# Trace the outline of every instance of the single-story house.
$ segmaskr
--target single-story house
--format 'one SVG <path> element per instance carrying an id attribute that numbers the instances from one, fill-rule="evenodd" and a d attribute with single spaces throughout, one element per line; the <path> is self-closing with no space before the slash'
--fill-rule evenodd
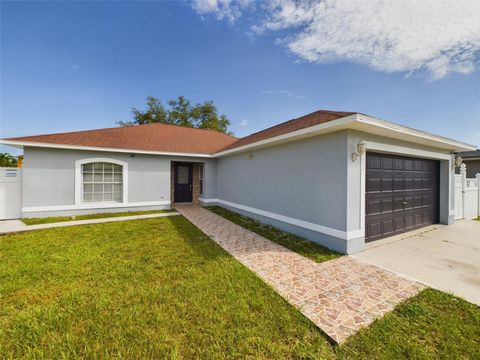
<path id="1" fill-rule="evenodd" d="M 437 223 L 450 224 L 454 222 L 454 173 L 456 153 L 476 150 L 475 146 L 410 128 L 355 112 L 317 111 L 242 138 L 238 138 L 214 131 L 159 124 L 154 124 L 2 139 L 3 144 L 24 148 L 21 217 L 38 217 L 99 212 L 169 208 L 173 203 L 188 202 L 222 206 L 299 235 L 343 253 L 360 252 L 367 242 Z"/>
<path id="2" fill-rule="evenodd" d="M 467 178 L 475 178 L 476 174 L 480 174 L 480 150 L 475 150 L 477 151 L 472 151 L 460 153 L 459 155 L 463 160 L 466 166 L 466 174 Z"/>

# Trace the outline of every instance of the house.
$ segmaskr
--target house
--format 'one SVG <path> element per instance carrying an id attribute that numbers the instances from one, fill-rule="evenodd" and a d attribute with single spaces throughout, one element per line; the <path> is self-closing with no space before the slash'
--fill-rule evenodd
<path id="1" fill-rule="evenodd" d="M 463 160 L 466 166 L 466 174 L 468 178 L 475 178 L 476 174 L 480 174 L 480 150 L 475 150 L 477 151 L 464 152 L 459 154 Z"/>
<path id="2" fill-rule="evenodd" d="M 453 182 L 456 153 L 476 150 L 474 146 L 354 112 L 317 111 L 242 138 L 238 138 L 213 131 L 157 124 L 12 138 L 0 142 L 24 149 L 21 217 L 51 216 L 98 212 L 169 208 L 173 203 L 190 202 L 211 205 L 217 204 L 307 238 L 343 253 L 360 252 L 367 242 L 437 223 L 450 224 L 454 222 Z"/>

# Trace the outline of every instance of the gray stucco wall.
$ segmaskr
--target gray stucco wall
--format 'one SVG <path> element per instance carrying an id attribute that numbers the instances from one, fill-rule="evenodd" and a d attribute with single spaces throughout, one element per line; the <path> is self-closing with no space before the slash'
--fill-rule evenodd
<path id="1" fill-rule="evenodd" d="M 347 136 L 345 131 L 307 139 L 231 156 L 219 158 L 217 164 L 217 193 L 219 199 L 326 226 L 341 230 L 346 230 L 346 184 L 347 168 L 345 163 L 347 147 Z M 253 154 L 252 160 L 247 159 L 247 154 Z"/>
<path id="2" fill-rule="evenodd" d="M 109 158 L 126 162 L 128 166 L 128 203 L 135 207 L 135 203 L 159 201 L 170 201 L 170 161 L 190 161 L 203 162 L 205 166 L 205 189 L 204 196 L 215 196 L 216 164 L 215 159 L 204 159 L 184 157 L 172 157 L 153 155 L 136 154 L 132 157 L 129 153 L 117 153 L 36 148 L 24 148 L 25 157 L 23 169 L 23 186 L 22 207 L 36 207 L 70 205 L 75 205 L 75 162 L 78 160 L 94 158 Z M 98 210 L 75 210 L 63 212 L 40 212 L 24 213 L 23 216 L 48 216 L 63 213 L 72 214 L 98 212 Z M 166 206 L 157 206 L 153 208 L 163 208 Z M 119 210 L 125 211 L 126 207 Z"/>
<path id="3" fill-rule="evenodd" d="M 440 222 L 448 224 L 454 220 L 450 214 L 453 204 L 451 199 L 453 186 L 450 154 L 446 151 L 351 130 L 346 130 L 295 142 L 226 157 L 218 159 L 217 168 L 217 199 L 234 204 L 218 203 L 220 205 L 320 243 L 335 250 L 345 253 L 353 253 L 361 251 L 364 246 L 364 215 L 362 211 L 364 185 L 361 173 L 363 164 L 361 160 L 353 161 L 352 154 L 361 140 L 373 144 L 397 147 L 398 153 L 408 156 L 421 156 L 422 151 L 447 158 L 440 161 Z M 340 237 L 308 229 L 254 212 L 253 209 L 266 211 L 345 232 L 346 236 Z M 240 207 L 235 208 L 235 204 L 250 207 L 253 211 Z M 247 154 L 252 154 L 253 158 L 249 160 Z"/>

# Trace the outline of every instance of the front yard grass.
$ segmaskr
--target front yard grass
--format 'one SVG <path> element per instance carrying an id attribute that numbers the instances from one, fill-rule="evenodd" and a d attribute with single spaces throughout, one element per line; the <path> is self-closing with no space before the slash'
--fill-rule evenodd
<path id="1" fill-rule="evenodd" d="M 210 206 L 205 208 L 235 223 L 272 241 L 304 256 L 318 263 L 336 258 L 342 256 L 341 254 L 301 237 L 287 232 L 282 231 L 272 226 L 265 224 L 246 216 L 244 216 L 219 206 Z"/>
<path id="2" fill-rule="evenodd" d="M 416 297 L 402 304 L 393 312 L 339 346 L 332 346 L 322 332 L 257 277 L 181 216 L 49 229 L 0 236 L 0 359 L 24 358 L 47 359 L 70 358 L 118 358 L 135 359 L 184 358 L 216 359 L 233 358 L 293 359 L 303 358 L 320 359 L 344 358 L 361 359 L 435 358 L 478 358 L 480 333 L 480 309 L 464 301 L 434 290 L 426 290 Z"/>
<path id="3" fill-rule="evenodd" d="M 79 220 L 95 219 L 117 217 L 128 216 L 143 215 L 161 213 L 168 212 L 172 212 L 176 210 L 172 209 L 170 210 L 156 210 L 136 211 L 120 212 L 91 214 L 71 216 L 50 217 L 40 218 L 24 218 L 20 220 L 27 225 L 34 225 L 51 223 L 64 222 Z"/>

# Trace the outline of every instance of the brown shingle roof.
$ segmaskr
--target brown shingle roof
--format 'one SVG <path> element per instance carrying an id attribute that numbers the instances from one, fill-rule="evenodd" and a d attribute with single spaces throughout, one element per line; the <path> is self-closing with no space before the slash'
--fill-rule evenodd
<path id="1" fill-rule="evenodd" d="M 239 139 L 216 131 L 161 124 L 151 124 L 125 127 L 121 127 L 62 133 L 10 138 L 5 140 L 47 143 L 53 144 L 122 149 L 150 151 L 201 154 L 212 154 L 222 151 L 236 148 L 281 135 L 355 114 L 354 112 L 344 112 L 320 110 L 310 114 L 285 122 Z"/>
<path id="2" fill-rule="evenodd" d="M 11 138 L 6 140 L 37 142 L 55 144 L 110 148 L 126 149 L 161 152 L 191 153 L 202 154 L 212 154 L 229 145 L 238 140 L 235 137 L 216 131 L 161 124 L 160 123 L 134 126 L 110 128 L 82 131 L 51 134 Z"/>
<path id="3" fill-rule="evenodd" d="M 347 116 L 355 114 L 355 112 L 344 112 L 324 110 L 320 110 L 282 123 L 245 137 L 239 139 L 232 144 L 226 146 L 222 151 L 236 148 L 274 137 L 324 123 Z"/>

